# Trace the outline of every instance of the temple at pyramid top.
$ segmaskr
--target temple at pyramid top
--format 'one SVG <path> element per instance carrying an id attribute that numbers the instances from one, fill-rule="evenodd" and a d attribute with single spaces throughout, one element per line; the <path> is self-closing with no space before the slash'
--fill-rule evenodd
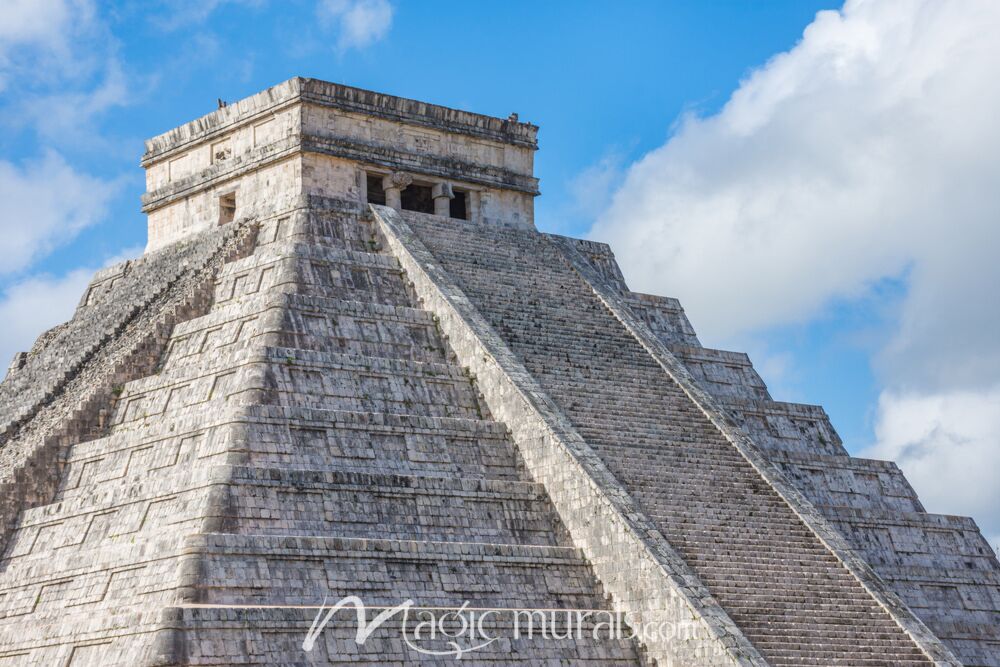
<path id="1" fill-rule="evenodd" d="M 149 249 L 155 249 L 252 209 L 256 216 L 284 209 L 299 197 L 312 195 L 356 199 L 359 203 L 398 204 L 405 210 L 442 214 L 475 222 L 494 222 L 533 227 L 533 198 L 540 193 L 532 167 L 538 126 L 518 121 L 515 114 L 506 120 L 313 79 L 294 78 L 148 140 L 142 162 L 147 178 L 142 210 L 149 215 Z"/>

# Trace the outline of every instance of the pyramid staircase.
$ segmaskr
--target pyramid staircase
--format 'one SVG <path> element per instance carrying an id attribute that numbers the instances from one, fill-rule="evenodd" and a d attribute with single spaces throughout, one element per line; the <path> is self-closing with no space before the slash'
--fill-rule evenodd
<path id="1" fill-rule="evenodd" d="M 924 652 L 771 485 L 761 475 L 603 303 L 570 264 L 558 246 L 534 230 L 468 225 L 406 212 L 402 216 L 429 251 L 596 452 L 767 661 L 776 665 L 931 665 Z"/>

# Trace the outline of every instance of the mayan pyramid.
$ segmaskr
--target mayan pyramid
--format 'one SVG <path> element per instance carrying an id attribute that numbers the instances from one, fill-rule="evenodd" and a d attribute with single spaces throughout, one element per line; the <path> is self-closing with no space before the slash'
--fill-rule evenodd
<path id="1" fill-rule="evenodd" d="M 535 126 L 298 77 L 151 139 L 141 160 L 147 176 L 148 248 L 143 256 L 98 272 L 70 321 L 43 334 L 29 351 L 16 356 L 0 389 L 0 535 L 0 665 L 358 665 L 453 664 L 442 637 L 417 646 L 402 640 L 406 622 L 395 616 L 358 644 L 354 611 L 341 608 L 307 651 L 303 643 L 319 612 L 338 599 L 356 595 L 372 614 L 411 599 L 415 610 L 489 611 L 491 641 L 459 665 L 1000 665 L 1000 565 L 972 519 L 927 513 L 895 464 L 849 457 L 821 407 L 775 402 L 745 354 L 703 348 L 677 300 L 630 292 L 607 245 L 537 232 L 533 220 Z M 517 636 L 510 612 L 521 610 L 623 614 L 630 628 L 680 628 L 684 631 L 623 635 Z"/>

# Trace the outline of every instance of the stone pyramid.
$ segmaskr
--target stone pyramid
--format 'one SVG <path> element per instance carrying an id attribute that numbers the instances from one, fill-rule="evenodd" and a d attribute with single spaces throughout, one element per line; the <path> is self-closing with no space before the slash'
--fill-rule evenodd
<path id="1" fill-rule="evenodd" d="M 478 665 L 1000 665 L 1000 564 L 971 519 L 927 513 L 895 464 L 849 457 L 821 407 L 775 402 L 745 355 L 702 347 L 677 300 L 630 292 L 607 245 L 539 233 L 533 223 L 535 126 L 297 77 L 146 142 L 148 245 L 145 256 L 98 272 L 71 320 L 42 335 L 30 351 L 16 356 L 0 389 L 0 536 L 0 665 L 387 665 L 464 663 Z M 369 619 L 404 602 L 454 630 L 472 613 L 490 641 L 466 643 L 468 636 L 415 635 L 405 616 L 393 615 L 358 642 L 356 609 L 330 607 L 350 595 L 366 604 Z M 532 612 L 552 625 L 529 635 L 518 625 Z M 605 618 L 624 618 L 618 628 L 598 627 Z"/>

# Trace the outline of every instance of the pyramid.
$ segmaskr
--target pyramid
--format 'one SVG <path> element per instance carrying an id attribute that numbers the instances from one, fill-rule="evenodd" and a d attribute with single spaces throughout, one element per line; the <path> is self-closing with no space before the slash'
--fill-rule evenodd
<path id="1" fill-rule="evenodd" d="M 392 665 L 464 663 L 478 665 L 1000 665 L 1000 563 L 971 518 L 928 514 L 895 464 L 849 456 L 821 407 L 774 401 L 745 354 L 703 348 L 677 300 L 629 291 L 608 245 L 537 232 L 533 217 L 537 126 L 297 77 L 146 142 L 148 244 L 145 254 L 96 274 L 71 320 L 43 334 L 29 351 L 16 355 L 0 388 L 0 665 Z M 364 605 L 369 635 L 359 636 L 358 602 Z"/>

